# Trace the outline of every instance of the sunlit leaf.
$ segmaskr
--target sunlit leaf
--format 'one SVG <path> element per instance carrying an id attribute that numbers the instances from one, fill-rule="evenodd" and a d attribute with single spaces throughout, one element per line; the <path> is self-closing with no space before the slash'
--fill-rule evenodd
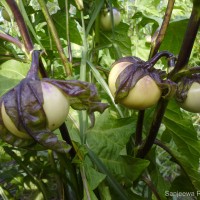
<path id="1" fill-rule="evenodd" d="M 27 63 L 23 63 L 15 60 L 8 60 L 0 65 L 0 95 L 4 94 L 6 92 L 18 84 L 20 80 L 22 80 L 26 76 L 28 69 L 29 71 L 30 66 L 31 65 Z"/>

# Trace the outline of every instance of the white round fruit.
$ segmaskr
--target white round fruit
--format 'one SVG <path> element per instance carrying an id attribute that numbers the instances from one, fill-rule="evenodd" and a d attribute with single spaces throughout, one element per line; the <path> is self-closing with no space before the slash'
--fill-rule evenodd
<path id="1" fill-rule="evenodd" d="M 134 109 L 141 110 L 148 108 L 156 104 L 160 98 L 162 93 L 161 90 L 150 76 L 146 75 L 138 81 L 134 87 L 130 90 L 128 95 L 124 98 L 120 99 L 119 103 L 125 106 L 126 107 Z M 108 84 L 111 92 L 114 97 L 115 97 L 116 88 L 115 84 L 118 77 L 121 72 L 129 65 L 130 65 L 130 62 L 120 62 L 113 66 L 113 67 L 110 72 L 108 80 Z"/>
<path id="2" fill-rule="evenodd" d="M 69 98 L 58 88 L 52 84 L 47 82 L 41 82 L 41 83 L 43 95 L 43 107 L 45 114 L 47 118 L 48 128 L 52 131 L 56 129 L 65 121 L 68 114 L 70 105 Z M 32 138 L 26 133 L 21 131 L 20 132 L 7 114 L 5 108 L 4 103 L 2 103 L 1 111 L 2 113 L 2 117 L 4 124 L 9 131 L 13 134 L 21 138 L 28 139 Z"/>
<path id="3" fill-rule="evenodd" d="M 190 112 L 199 113 L 200 111 L 200 84 L 196 82 L 193 82 L 189 90 L 188 91 L 187 96 L 185 100 L 181 105 L 182 108 Z"/>
<path id="4" fill-rule="evenodd" d="M 108 12 L 102 12 L 100 18 L 100 23 L 103 30 L 108 30 L 106 31 L 112 30 L 112 22 L 111 11 L 106 11 Z M 112 9 L 113 13 L 113 25 L 116 26 L 121 22 L 121 15 L 119 11 L 115 8 Z"/>

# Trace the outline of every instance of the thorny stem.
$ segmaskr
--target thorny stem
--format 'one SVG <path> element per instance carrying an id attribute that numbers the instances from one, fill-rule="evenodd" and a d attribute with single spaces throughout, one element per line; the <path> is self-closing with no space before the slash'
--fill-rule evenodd
<path id="1" fill-rule="evenodd" d="M 29 53 L 33 50 L 34 47 L 28 30 L 22 15 L 17 5 L 15 0 L 6 0 L 6 1 L 10 8 L 13 14 L 17 24 L 23 40 L 26 51 Z"/>
<path id="2" fill-rule="evenodd" d="M 13 37 L 8 34 L 0 33 L 0 38 L 9 42 L 13 43 L 14 44 L 21 49 L 22 49 L 23 45 L 18 39 Z"/>
<path id="3" fill-rule="evenodd" d="M 71 71 L 71 63 L 70 63 L 65 55 L 64 51 L 62 47 L 61 42 L 58 35 L 57 31 L 55 27 L 52 19 L 47 8 L 44 0 L 38 0 L 39 3 L 43 13 L 48 25 L 51 32 L 53 38 L 56 44 L 57 49 L 60 56 L 62 62 L 64 66 L 65 72 L 66 70 L 66 75 L 71 76 L 72 72 Z"/>
<path id="4" fill-rule="evenodd" d="M 164 18 L 159 32 L 154 43 L 152 45 L 150 53 L 149 58 L 152 58 L 158 51 L 163 40 L 169 23 L 173 9 L 175 0 L 169 0 L 168 3 Z"/>

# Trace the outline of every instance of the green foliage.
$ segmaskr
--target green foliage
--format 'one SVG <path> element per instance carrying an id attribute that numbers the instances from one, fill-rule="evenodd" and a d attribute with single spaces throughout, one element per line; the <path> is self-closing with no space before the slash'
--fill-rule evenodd
<path id="1" fill-rule="evenodd" d="M 161 27 L 167 7 L 168 0 L 83 0 L 84 6 L 83 11 L 78 10 L 74 0 L 18 0 L 17 4 L 27 27 L 34 45 L 34 49 L 43 50 L 40 61 L 40 77 L 47 76 L 58 80 L 60 86 L 68 81 L 73 83 L 73 81 L 84 80 L 95 85 L 103 103 L 108 103 L 110 107 L 100 114 L 89 115 L 83 111 L 73 110 L 74 106 L 80 109 L 80 104 L 72 98 L 70 111 L 65 124 L 53 132 L 63 144 L 68 143 L 66 147 L 71 147 L 71 151 L 65 154 L 46 149 L 38 149 L 31 146 L 27 149 L 12 146 L 0 140 L 0 199 L 45 199 L 102 200 L 123 199 L 128 200 L 153 199 L 175 199 L 175 197 L 168 196 L 169 192 L 188 192 L 198 199 L 196 195 L 200 188 L 199 160 L 200 156 L 199 130 L 199 114 L 189 113 L 181 109 L 174 98 L 164 100 L 167 106 L 153 145 L 147 155 L 143 158 L 136 156 L 141 144 L 137 145 L 136 140 L 138 129 L 142 128 L 142 140 L 146 142 L 152 123 L 156 126 L 155 117 L 160 104 L 144 111 L 144 122 L 140 128 L 141 112 L 128 109 L 116 104 L 107 84 L 108 76 L 112 63 L 122 57 L 129 56 L 135 56 L 147 62 L 158 32 Z M 1 96 L 14 87 L 25 77 L 30 67 L 31 59 L 31 54 L 26 48 L 24 37 L 18 28 L 17 19 L 10 9 L 6 0 L 1 0 L 0 5 L 0 92 Z M 198 1 L 177 0 L 174 5 L 173 12 L 159 51 L 169 51 L 178 57 L 181 49 L 194 2 L 198 14 Z M 99 23 L 99 16 L 103 7 L 115 7 L 121 12 L 122 20 L 119 25 L 108 31 L 102 30 Z M 187 66 L 188 69 L 199 65 L 200 37 L 198 32 Z M 84 102 L 88 102 L 88 94 L 93 95 L 94 90 L 85 83 L 84 92 L 81 98 Z M 41 2 L 46 4 L 55 29 L 54 31 L 41 8 Z M 166 60 L 162 59 L 155 66 L 161 70 L 168 68 Z M 11 22 L 4 20 L 1 13 L 4 9 L 8 12 Z M 72 75 L 67 77 L 65 64 L 72 68 Z M 1 132 L 0 136 L 9 138 L 7 142 L 13 140 L 13 136 Z M 68 94 L 77 92 L 68 87 Z M 57 47 L 59 42 L 61 48 Z M 95 122 L 93 127 L 91 122 Z"/>
<path id="2" fill-rule="evenodd" d="M 19 83 L 19 81 L 23 79 L 26 75 L 29 68 L 29 64 L 27 63 L 22 63 L 18 61 L 14 60 L 9 60 L 0 65 L 0 77 L 1 75 L 0 84 L 0 94 L 2 95 L 15 86 Z"/>

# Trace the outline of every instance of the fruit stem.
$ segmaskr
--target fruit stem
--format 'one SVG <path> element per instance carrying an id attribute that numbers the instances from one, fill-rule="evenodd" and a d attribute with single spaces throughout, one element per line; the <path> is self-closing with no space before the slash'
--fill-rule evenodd
<path id="1" fill-rule="evenodd" d="M 158 53 L 148 61 L 146 63 L 148 64 L 148 68 L 152 68 L 161 57 L 165 57 L 169 59 L 175 59 L 175 56 L 171 53 L 167 51 L 162 51 Z"/>
<path id="2" fill-rule="evenodd" d="M 26 51 L 29 53 L 33 50 L 34 47 L 28 30 L 23 17 L 17 5 L 16 1 L 12 0 L 6 0 L 6 1 L 10 8 L 13 13 L 15 19 L 17 24 L 23 40 Z"/>
<path id="3" fill-rule="evenodd" d="M 32 60 L 30 69 L 27 74 L 27 78 L 28 78 L 35 79 L 33 80 L 39 79 L 38 73 L 39 67 L 39 63 L 40 51 L 36 50 L 35 49 L 32 53 Z"/>
<path id="4" fill-rule="evenodd" d="M 189 60 L 194 43 L 200 24 L 200 8 L 199 1 L 194 1 L 192 11 L 188 24 L 183 41 L 179 54 L 177 62 L 174 69 L 173 69 L 169 75 L 169 77 L 171 77 L 186 66 Z"/>
<path id="5" fill-rule="evenodd" d="M 14 44 L 21 49 L 22 49 L 23 45 L 18 39 L 13 37 L 8 34 L 0 33 L 0 38 L 9 42 L 13 43 Z"/>
<path id="6" fill-rule="evenodd" d="M 168 27 L 171 16 L 173 9 L 175 0 L 169 0 L 168 3 L 164 18 L 160 29 L 157 37 L 156 38 L 155 42 L 153 43 L 152 44 L 150 52 L 149 58 L 152 58 L 157 53 L 164 38 L 167 28 Z"/>
<path id="7" fill-rule="evenodd" d="M 66 56 L 62 47 L 61 42 L 59 38 L 58 33 L 56 29 L 52 19 L 48 10 L 46 4 L 44 0 L 38 0 L 38 2 L 40 5 L 42 11 L 49 27 L 51 33 L 54 40 L 59 54 L 62 62 L 64 66 L 65 71 L 67 76 L 71 76 L 72 74 L 71 64 L 68 60 Z"/>

